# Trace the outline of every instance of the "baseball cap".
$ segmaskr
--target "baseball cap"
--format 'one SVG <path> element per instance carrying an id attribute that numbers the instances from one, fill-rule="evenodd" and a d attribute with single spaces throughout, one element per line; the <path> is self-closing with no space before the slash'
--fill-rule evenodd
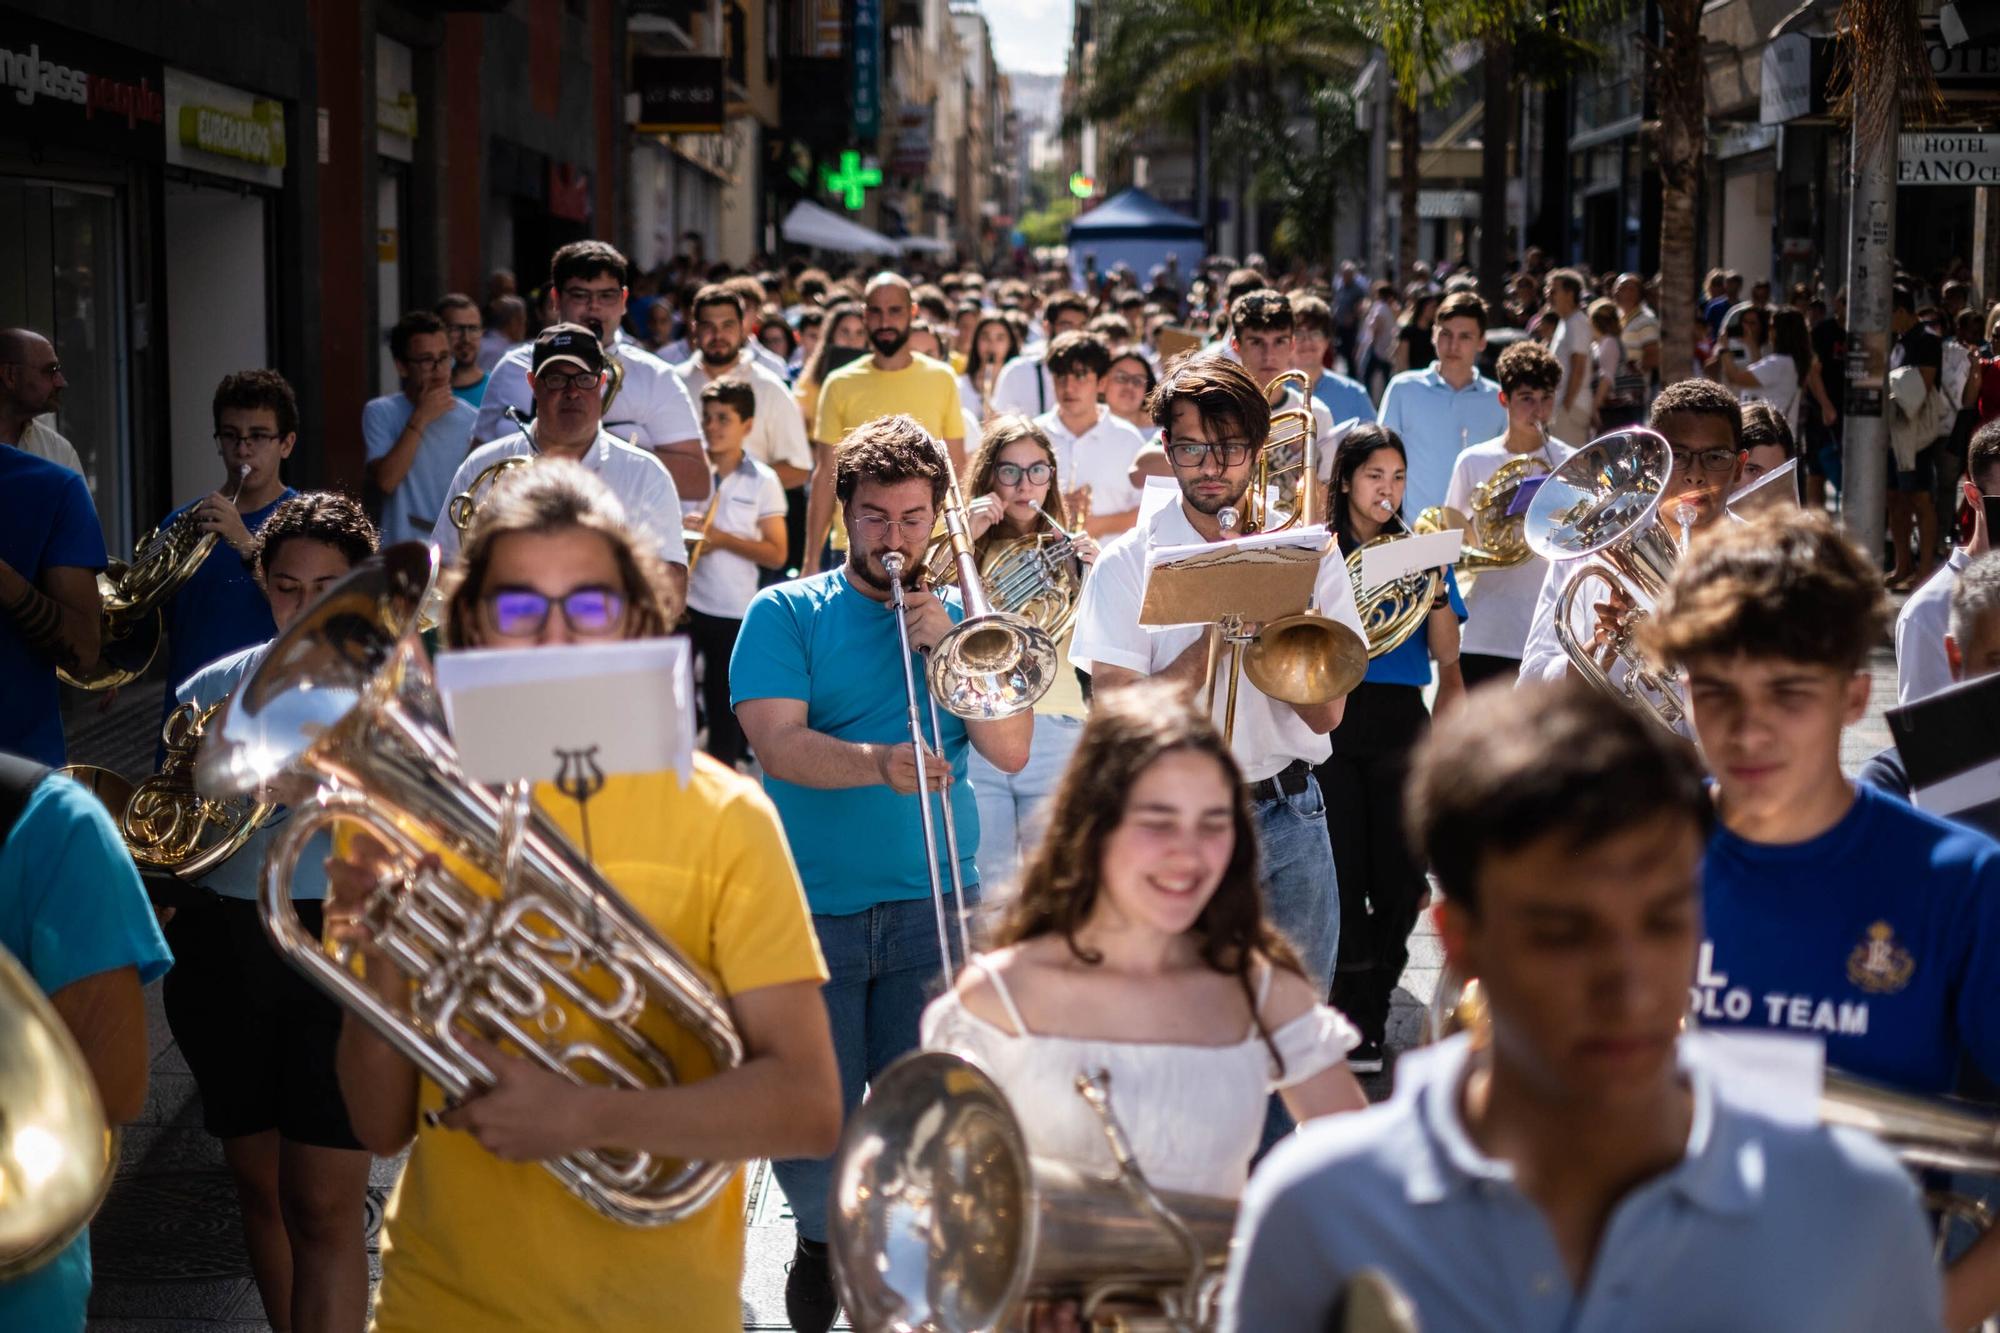
<path id="1" fill-rule="evenodd" d="M 587 372 L 601 373 L 604 368 L 604 359 L 601 345 L 596 335 L 587 327 L 574 323 L 558 323 L 545 328 L 535 339 L 531 372 L 537 375 L 546 365 L 560 361 L 566 361 Z"/>

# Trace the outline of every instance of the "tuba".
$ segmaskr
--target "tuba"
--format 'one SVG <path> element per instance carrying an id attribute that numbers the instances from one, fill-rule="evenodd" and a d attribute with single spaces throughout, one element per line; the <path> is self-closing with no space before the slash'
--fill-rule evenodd
<path id="1" fill-rule="evenodd" d="M 139 543 L 130 562 L 112 561 L 96 578 L 100 602 L 100 655 L 87 671 L 58 667 L 57 676 L 74 687 L 94 691 L 120 687 L 144 675 L 157 654 L 163 635 L 162 605 L 199 569 L 219 540 L 218 533 L 201 531 L 191 509 L 172 522 L 155 529 Z M 239 495 L 251 469 L 247 464 L 240 465 L 231 501 Z"/>
<path id="2" fill-rule="evenodd" d="M 166 754 L 160 773 L 137 784 L 120 813 L 114 810 L 124 842 L 142 872 L 166 872 L 183 881 L 195 881 L 236 854 L 269 819 L 276 806 L 245 796 L 214 798 L 198 792 L 193 781 L 196 748 L 225 706 L 222 701 L 203 709 L 193 704 L 182 704 L 169 715 L 162 731 Z"/>
<path id="3" fill-rule="evenodd" d="M 1119 1175 L 1109 1178 L 1029 1152 L 1019 1112 L 984 1071 L 956 1054 L 918 1051 L 904 1057 L 873 1082 L 868 1098 L 849 1118 L 834 1165 L 831 1261 L 845 1310 L 863 1333 L 972 1333 L 1007 1326 L 1031 1300 L 1078 1300 L 1085 1320 L 1121 1329 L 1199 1330 L 1210 1326 L 1236 1211 L 1234 1200 L 1157 1191 L 1142 1173 L 1110 1107 L 1108 1075 L 1078 1077 L 1078 1090 L 1101 1118 Z"/>
<path id="4" fill-rule="evenodd" d="M 1693 519 L 1692 507 L 1684 502 L 1670 506 L 1680 532 L 1668 530 L 1666 492 L 1674 464 L 1667 439 L 1650 430 L 1634 428 L 1608 434 L 1587 444 L 1549 476 L 1536 493 L 1523 523 L 1528 547 L 1550 561 L 1584 561 L 1569 576 L 1555 606 L 1555 633 L 1574 669 L 1590 682 L 1672 729 L 1687 715 L 1677 670 L 1647 661 L 1634 642 L 1636 630 L 1662 594 L 1687 543 Z M 1593 605 L 1597 597 L 1583 597 L 1594 586 L 1632 603 L 1605 642 L 1599 645 Z M 1574 617 L 1580 603 L 1591 615 L 1581 624 Z M 1626 669 L 1621 679 L 1613 675 L 1620 664 Z"/>
<path id="5" fill-rule="evenodd" d="M 646 1088 L 675 1082 L 678 1069 L 660 1043 L 660 1029 L 676 1025 L 700 1043 L 717 1069 L 739 1065 L 744 1049 L 724 1001 L 702 974 L 624 900 L 530 800 L 527 783 L 512 784 L 503 797 L 470 780 L 460 768 L 417 629 L 418 610 L 435 573 L 435 548 L 410 542 L 390 548 L 337 583 L 276 640 L 260 666 L 240 685 L 200 750 L 196 778 L 206 792 L 256 792 L 277 778 L 318 789 L 296 808 L 266 854 L 260 889 L 260 916 L 276 951 L 457 1099 L 492 1083 L 492 1073 L 464 1042 L 467 1035 L 516 1047 L 525 1058 L 580 1085 Z M 408 1012 L 391 1007 L 356 975 L 353 945 L 324 945 L 301 929 L 289 892 L 295 865 L 314 834 L 339 823 L 360 824 L 388 846 L 397 866 L 367 898 L 356 924 L 410 985 Z M 590 1149 L 543 1163 L 574 1195 L 612 1220 L 642 1227 L 672 1223 L 707 1206 L 732 1178 L 735 1162 L 667 1162 L 644 1152 Z"/>

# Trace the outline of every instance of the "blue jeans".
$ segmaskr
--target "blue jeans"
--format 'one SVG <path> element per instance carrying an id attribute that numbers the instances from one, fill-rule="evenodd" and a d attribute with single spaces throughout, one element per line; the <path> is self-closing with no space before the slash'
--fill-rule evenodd
<path id="1" fill-rule="evenodd" d="M 979 817 L 980 841 L 975 857 L 980 884 L 990 891 L 1012 892 L 1017 885 L 1021 863 L 1031 856 L 1046 824 L 1050 802 L 1081 734 L 1082 718 L 1039 713 L 1034 717 L 1030 753 L 1024 768 L 1013 774 L 1001 772 L 972 748 L 969 757 L 969 775 L 973 783 Z"/>
<path id="2" fill-rule="evenodd" d="M 841 1083 L 843 1119 L 860 1103 L 868 1083 L 897 1058 L 918 1046 L 919 1018 L 928 1001 L 943 990 L 933 903 L 928 898 L 882 903 L 852 915 L 813 915 L 813 922 L 831 978 L 823 987 Z M 833 1158 L 777 1160 L 772 1166 L 795 1216 L 799 1236 L 824 1243 L 830 1227 L 828 1204 Z M 956 927 L 947 920 L 953 960 L 960 956 Z M 967 885 L 967 900 L 977 902 L 976 886 Z M 956 905 L 949 892 L 945 900 L 948 914 Z"/>
<path id="3" fill-rule="evenodd" d="M 1324 800 L 1316 778 L 1309 777 L 1306 788 L 1295 795 L 1283 795 L 1253 804 L 1252 813 L 1259 830 L 1263 861 L 1263 879 L 1267 916 L 1297 952 L 1306 973 L 1321 996 L 1327 995 L 1337 959 L 1340 927 L 1337 878 L 1328 832 Z"/>

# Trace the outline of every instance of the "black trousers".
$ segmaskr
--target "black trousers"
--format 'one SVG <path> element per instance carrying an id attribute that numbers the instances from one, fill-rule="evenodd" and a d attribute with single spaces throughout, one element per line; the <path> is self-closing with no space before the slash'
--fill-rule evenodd
<path id="1" fill-rule="evenodd" d="M 1469 690 L 1489 680 L 1502 679 L 1510 686 L 1517 682 L 1520 665 L 1520 658 L 1464 652 L 1459 659 L 1464 686 Z"/>
<path id="2" fill-rule="evenodd" d="M 731 708 L 728 672 L 730 657 L 743 621 L 736 619 L 711 616 L 691 608 L 688 612 L 688 629 L 694 653 L 703 661 L 701 704 L 707 727 L 706 752 L 722 763 L 732 766 L 747 755 L 747 743 Z"/>
<path id="3" fill-rule="evenodd" d="M 1330 1001 L 1358 1026 L 1366 1040 L 1383 1040 L 1392 995 L 1408 959 L 1407 940 L 1427 899 L 1427 880 L 1409 852 L 1404 834 L 1403 785 L 1411 753 L 1428 728 L 1429 718 L 1419 687 L 1363 683 L 1348 698 L 1342 723 L 1331 735 L 1332 755 L 1315 769 L 1326 801 L 1328 829 L 1338 876 L 1341 913 L 1339 952 Z"/>

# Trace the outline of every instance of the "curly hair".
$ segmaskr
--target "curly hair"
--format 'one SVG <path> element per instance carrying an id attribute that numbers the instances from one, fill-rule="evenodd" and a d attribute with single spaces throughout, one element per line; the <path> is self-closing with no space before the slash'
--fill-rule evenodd
<path id="1" fill-rule="evenodd" d="M 274 413 L 278 433 L 281 437 L 295 435 L 299 427 L 299 416 L 295 394 L 289 382 L 276 370 L 254 369 L 230 373 L 221 380 L 214 394 L 212 409 L 214 428 L 220 432 L 223 411 L 268 409 Z"/>
<path id="2" fill-rule="evenodd" d="M 920 423 L 906 413 L 876 418 L 853 428 L 840 443 L 835 458 L 835 492 L 842 505 L 849 503 L 862 479 L 886 485 L 920 478 L 929 482 L 933 506 L 941 505 L 948 483 L 947 465 L 942 450 Z"/>
<path id="3" fill-rule="evenodd" d="M 1511 395 L 1520 389 L 1537 390 L 1554 393 L 1560 385 L 1562 371 L 1553 354 L 1542 344 L 1532 339 L 1524 338 L 1503 350 L 1496 363 L 1495 374 L 1502 391 Z"/>
<path id="4" fill-rule="evenodd" d="M 279 503 L 256 531 L 251 563 L 253 576 L 260 589 L 265 587 L 268 568 L 280 547 L 289 540 L 315 540 L 341 551 L 351 568 L 370 557 L 378 549 L 379 533 L 357 500 L 343 493 L 327 491 L 300 492 Z"/>
<path id="5" fill-rule="evenodd" d="M 1729 422 L 1734 448 L 1741 450 L 1743 431 L 1743 413 L 1739 398 L 1716 382 L 1698 379 L 1685 379 L 1666 385 L 1656 397 L 1650 410 L 1649 421 L 1651 428 L 1666 435 L 1663 424 L 1668 417 L 1676 415 L 1709 416 Z"/>
<path id="6" fill-rule="evenodd" d="M 596 532 L 609 544 L 619 567 L 628 611 L 627 638 L 664 637 L 679 620 L 683 606 L 668 580 L 665 564 L 650 542 L 641 539 L 627 518 L 623 505 L 605 483 L 578 463 L 547 457 L 498 477 L 478 509 L 456 564 L 446 571 L 441 585 L 446 601 L 443 637 L 450 647 L 476 646 L 478 608 L 496 544 L 504 537 L 519 534 L 546 534 L 576 529 Z"/>
<path id="7" fill-rule="evenodd" d="M 1261 895 L 1258 839 L 1242 776 L 1233 754 L 1208 716 L 1192 705 L 1181 690 L 1165 682 L 1147 681 L 1098 694 L 1050 807 L 1045 834 L 1023 869 L 1020 890 L 993 931 L 993 946 L 1001 947 L 1045 935 L 1061 935 L 1074 958 L 1091 967 L 1100 964 L 1103 956 L 1079 943 L 1077 934 L 1097 906 L 1108 839 L 1124 821 L 1126 800 L 1144 772 L 1170 753 L 1191 752 L 1208 756 L 1217 764 L 1231 793 L 1233 845 L 1219 884 L 1193 925 L 1202 961 L 1217 972 L 1237 977 L 1254 1013 L 1257 1007 L 1250 972 L 1256 953 L 1303 976 L 1295 951 L 1265 918 Z M 1258 1030 L 1270 1046 L 1270 1034 L 1258 1018 Z"/>

